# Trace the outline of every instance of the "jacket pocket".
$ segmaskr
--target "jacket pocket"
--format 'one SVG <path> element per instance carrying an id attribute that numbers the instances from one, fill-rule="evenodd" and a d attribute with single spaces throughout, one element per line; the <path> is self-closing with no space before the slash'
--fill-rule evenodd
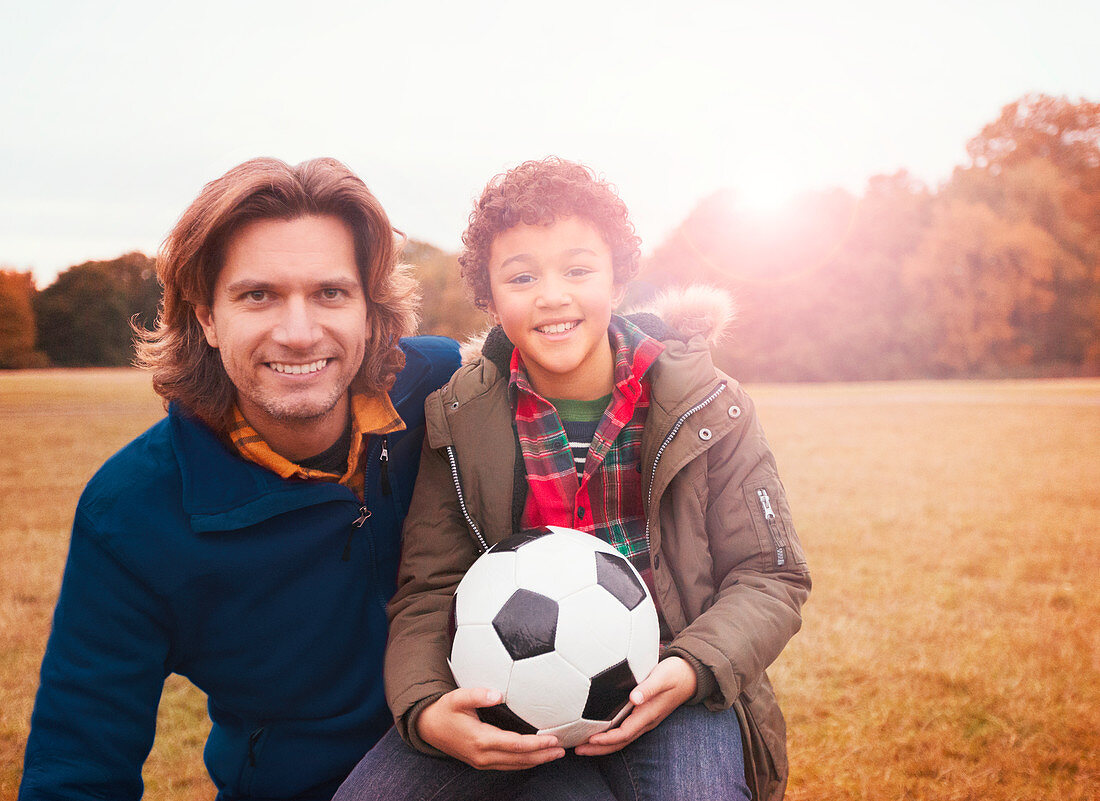
<path id="1" fill-rule="evenodd" d="M 239 786 L 244 793 L 251 794 L 253 789 L 253 784 L 267 732 L 266 728 L 261 726 L 253 729 L 249 732 L 247 740 L 247 750 L 239 782 Z"/>
<path id="2" fill-rule="evenodd" d="M 743 488 L 744 497 L 759 543 L 762 556 L 762 568 L 766 571 L 805 571 L 806 559 L 792 525 L 789 506 L 783 486 L 776 475 L 746 483 Z"/>

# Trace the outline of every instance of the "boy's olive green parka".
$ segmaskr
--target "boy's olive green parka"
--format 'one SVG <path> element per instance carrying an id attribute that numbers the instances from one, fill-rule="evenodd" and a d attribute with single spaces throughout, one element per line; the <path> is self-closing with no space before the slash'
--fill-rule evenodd
<path id="1" fill-rule="evenodd" d="M 751 400 L 737 383 L 714 368 L 709 348 L 727 319 L 726 298 L 694 288 L 664 300 L 657 317 L 640 314 L 629 319 L 667 347 L 650 369 L 651 401 L 642 442 L 642 488 L 648 496 L 647 513 L 657 602 L 674 636 L 666 652 L 683 656 L 710 681 L 701 682 L 701 702 L 716 710 L 736 706 L 744 737 L 747 779 L 755 799 L 780 800 L 787 782 L 786 726 L 765 671 L 801 626 L 800 610 L 811 584 L 803 551 L 794 529 L 785 492 Z M 482 351 L 426 402 L 426 433 L 420 471 L 405 528 L 398 590 L 389 607 L 391 627 L 385 666 L 386 695 L 403 738 L 421 751 L 438 753 L 416 736 L 415 722 L 420 710 L 456 686 L 447 665 L 450 612 L 454 588 L 482 550 L 516 531 L 527 488 L 512 419 L 507 367 L 512 345 L 497 328 L 487 336 Z M 710 336 L 683 334 L 697 329 Z"/>

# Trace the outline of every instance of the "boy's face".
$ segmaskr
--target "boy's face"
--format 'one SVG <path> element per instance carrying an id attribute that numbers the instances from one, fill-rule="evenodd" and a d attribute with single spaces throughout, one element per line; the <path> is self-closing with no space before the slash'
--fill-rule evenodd
<path id="1" fill-rule="evenodd" d="M 521 354 L 535 390 L 545 397 L 590 400 L 609 394 L 612 388 L 613 360 L 607 332 L 614 307 L 621 301 L 624 288 L 615 282 L 611 251 L 596 228 L 579 217 L 566 217 L 546 226 L 519 224 L 499 234 L 491 244 L 488 268 L 491 296 L 488 309 Z"/>

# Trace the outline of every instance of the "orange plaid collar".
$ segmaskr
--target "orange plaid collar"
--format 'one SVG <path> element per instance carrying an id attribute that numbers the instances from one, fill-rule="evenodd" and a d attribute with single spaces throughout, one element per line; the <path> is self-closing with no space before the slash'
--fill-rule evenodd
<path id="1" fill-rule="evenodd" d="M 292 478 L 313 480 L 336 481 L 360 494 L 362 487 L 364 442 L 369 435 L 382 435 L 405 429 L 405 425 L 393 406 L 387 393 L 376 395 L 352 394 L 351 399 L 352 421 L 352 438 L 348 458 L 348 467 L 343 476 L 302 467 L 276 453 L 244 418 L 235 403 L 227 433 L 230 441 L 241 457 L 270 470 L 286 480 Z"/>

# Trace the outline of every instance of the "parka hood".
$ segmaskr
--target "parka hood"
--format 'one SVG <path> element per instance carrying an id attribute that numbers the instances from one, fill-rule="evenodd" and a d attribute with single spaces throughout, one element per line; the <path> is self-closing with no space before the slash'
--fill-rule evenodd
<path id="1" fill-rule="evenodd" d="M 696 284 L 691 286 L 670 288 L 622 313 L 648 335 L 660 340 L 674 339 L 686 341 L 700 335 L 712 348 L 725 338 L 736 315 L 734 300 L 727 291 L 712 286 Z M 461 364 L 470 364 L 483 355 L 505 373 L 514 346 L 498 324 L 460 344 Z"/>

